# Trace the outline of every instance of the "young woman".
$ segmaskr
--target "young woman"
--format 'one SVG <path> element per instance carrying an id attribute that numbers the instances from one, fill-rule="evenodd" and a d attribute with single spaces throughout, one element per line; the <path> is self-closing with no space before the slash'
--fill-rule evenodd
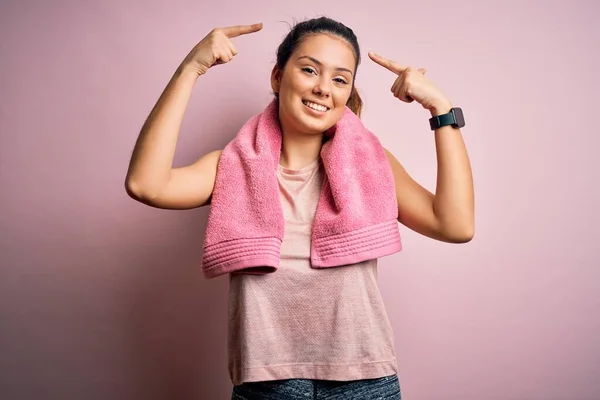
<path id="1" fill-rule="evenodd" d="M 368 260 L 338 268 L 315 269 L 310 267 L 310 232 L 321 187 L 326 176 L 320 157 L 326 131 L 340 121 L 347 107 L 359 116 L 363 104 L 354 85 L 360 58 L 359 46 L 353 31 L 339 22 L 324 17 L 298 23 L 279 46 L 271 80 L 278 107 L 278 119 L 282 136 L 279 163 L 276 172 L 285 223 L 285 233 L 281 249 L 279 270 L 263 275 L 230 273 L 229 370 L 233 385 L 232 399 L 401 399 L 392 332 L 377 284 L 377 260 Z M 231 61 L 238 54 L 231 38 L 261 30 L 262 24 L 215 29 L 199 42 L 185 58 L 168 84 L 142 128 L 132 156 L 126 180 L 126 190 L 134 199 L 154 207 L 170 209 L 188 209 L 210 204 L 222 150 L 206 154 L 190 166 L 172 168 L 178 134 L 193 86 L 211 67 Z M 425 70 L 402 65 L 369 52 L 371 60 L 398 75 L 390 90 L 399 100 L 409 103 L 415 101 L 431 112 L 438 166 L 437 187 L 434 195 L 412 179 L 393 155 L 385 151 L 393 176 L 398 209 L 397 220 L 418 233 L 444 242 L 465 243 L 474 236 L 474 197 L 470 164 L 460 130 L 463 125 L 460 111 L 425 75 Z M 443 118 L 453 119 L 449 125 Z"/>

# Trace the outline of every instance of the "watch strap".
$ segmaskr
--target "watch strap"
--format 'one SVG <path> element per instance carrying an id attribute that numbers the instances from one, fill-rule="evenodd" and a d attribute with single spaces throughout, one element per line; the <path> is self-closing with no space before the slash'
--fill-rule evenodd
<path id="1" fill-rule="evenodd" d="M 435 116 L 429 119 L 431 129 L 434 130 L 438 128 L 443 126 L 455 124 L 456 120 L 453 112 L 451 110 L 451 112 L 437 116 Z"/>

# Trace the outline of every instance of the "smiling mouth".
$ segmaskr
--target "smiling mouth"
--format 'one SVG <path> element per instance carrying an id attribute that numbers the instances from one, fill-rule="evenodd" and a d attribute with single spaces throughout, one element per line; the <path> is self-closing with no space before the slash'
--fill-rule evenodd
<path id="1" fill-rule="evenodd" d="M 305 100 L 302 100 L 302 103 L 309 108 L 310 108 L 313 110 L 320 112 L 325 112 L 329 110 L 329 108 L 325 106 Z"/>

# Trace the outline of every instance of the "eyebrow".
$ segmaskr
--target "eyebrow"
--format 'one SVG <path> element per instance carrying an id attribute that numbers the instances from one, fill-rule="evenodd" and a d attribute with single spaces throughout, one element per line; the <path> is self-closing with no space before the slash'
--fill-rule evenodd
<path id="1" fill-rule="evenodd" d="M 299 60 L 305 58 L 309 59 L 319 66 L 322 66 L 323 64 L 323 63 L 316 59 L 310 56 L 301 56 L 296 59 Z M 346 68 L 340 67 L 336 67 L 335 69 L 339 71 L 344 71 L 349 72 L 353 77 L 353 71 L 350 70 Z"/>

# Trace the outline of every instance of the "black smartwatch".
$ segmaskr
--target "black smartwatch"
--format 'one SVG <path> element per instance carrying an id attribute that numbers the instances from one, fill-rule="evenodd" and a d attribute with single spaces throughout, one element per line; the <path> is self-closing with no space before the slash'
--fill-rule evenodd
<path id="1" fill-rule="evenodd" d="M 449 113 L 444 114 L 430 118 L 429 121 L 431 129 L 434 130 L 447 125 L 451 125 L 455 128 L 461 128 L 465 126 L 465 122 L 463 113 L 461 108 L 456 107 L 451 109 Z"/>

